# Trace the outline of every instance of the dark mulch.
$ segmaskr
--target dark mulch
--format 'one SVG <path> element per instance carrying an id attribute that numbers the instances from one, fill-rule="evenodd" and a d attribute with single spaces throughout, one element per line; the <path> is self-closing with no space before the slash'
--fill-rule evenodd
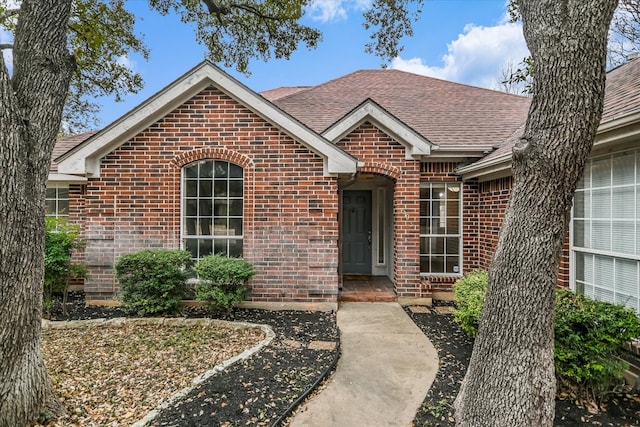
<path id="1" fill-rule="evenodd" d="M 151 425 L 156 426 L 202 426 L 206 425 L 225 426 L 263 426 L 278 425 L 294 403 L 313 388 L 334 365 L 339 353 L 339 337 L 334 313 L 320 312 L 250 310 L 237 309 L 223 318 L 227 320 L 266 324 L 272 327 L 276 336 L 269 346 L 247 359 L 208 379 L 175 404 L 161 412 Z M 121 308 L 84 307 L 82 296 L 75 293 L 70 299 L 68 315 L 63 315 L 58 308 L 51 315 L 52 320 L 61 320 L 122 317 L 127 315 Z M 208 315 L 204 310 L 188 308 L 180 315 L 188 317 L 202 317 Z M 325 347 L 329 343 L 335 343 L 334 349 L 316 348 Z"/>
<path id="2" fill-rule="evenodd" d="M 427 313 L 415 313 L 407 309 L 409 315 L 436 347 L 440 361 L 440 366 L 435 380 L 414 420 L 415 426 L 454 426 L 453 404 L 468 365 L 472 350 L 473 342 L 453 320 L 453 315 L 437 314 L 434 307 Z M 640 395 L 621 392 L 609 396 L 604 404 L 606 410 L 595 414 L 570 399 L 556 399 L 556 409 L 555 426 L 572 426 L 587 425 L 610 426 L 640 426 Z"/>

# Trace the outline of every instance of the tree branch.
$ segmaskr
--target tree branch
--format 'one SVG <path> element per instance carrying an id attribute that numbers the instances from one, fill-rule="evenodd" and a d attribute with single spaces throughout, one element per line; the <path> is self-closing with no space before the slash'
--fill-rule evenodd
<path id="1" fill-rule="evenodd" d="M 8 9 L 1 13 L 0 14 L 0 22 L 1 22 L 13 16 L 17 15 L 20 11 L 20 9 Z"/>
<path id="2" fill-rule="evenodd" d="M 0 50 L 11 49 L 13 49 L 13 44 L 9 43 L 0 43 Z"/>
<path id="3" fill-rule="evenodd" d="M 233 8 L 243 10 L 253 14 L 258 17 L 264 20 L 278 20 L 283 18 L 275 16 L 268 15 L 259 11 L 256 7 L 248 4 L 235 3 L 231 3 L 227 5 L 222 6 L 217 4 L 212 0 L 202 0 L 207 7 L 211 15 L 216 15 L 220 20 L 220 16 L 229 14 Z"/>

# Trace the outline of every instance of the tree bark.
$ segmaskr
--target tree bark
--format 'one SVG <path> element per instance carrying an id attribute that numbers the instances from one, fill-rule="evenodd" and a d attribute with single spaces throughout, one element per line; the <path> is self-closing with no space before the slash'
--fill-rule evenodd
<path id="1" fill-rule="evenodd" d="M 3 61 L 0 61 L 0 306 L 2 310 L 0 317 L 0 427 L 23 426 L 47 412 L 53 415 L 62 409 L 54 397 L 51 383 L 41 357 L 41 321 L 44 266 L 44 197 L 53 146 L 60 124 L 62 110 L 75 64 L 67 49 L 66 31 L 72 0 L 24 0 L 21 6 L 15 35 L 12 74 Z"/>
<path id="2" fill-rule="evenodd" d="M 457 425 L 462 426 L 553 426 L 556 387 L 554 369 L 554 317 L 555 289 L 564 235 L 568 225 L 574 191 L 590 152 L 602 112 L 604 92 L 607 32 L 617 0 L 519 0 L 518 5 L 522 17 L 524 35 L 533 58 L 534 68 L 533 98 L 524 133 L 513 152 L 514 185 L 497 248 L 489 273 L 489 285 L 480 325 L 469 367 L 455 403 Z"/>

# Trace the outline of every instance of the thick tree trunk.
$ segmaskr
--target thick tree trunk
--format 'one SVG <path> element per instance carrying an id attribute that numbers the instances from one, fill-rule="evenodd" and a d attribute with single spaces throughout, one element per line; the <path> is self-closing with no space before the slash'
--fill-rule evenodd
<path id="1" fill-rule="evenodd" d="M 489 287 L 478 335 L 476 339 L 470 365 L 455 403 L 457 424 L 461 426 L 553 426 L 556 387 L 553 360 L 554 338 L 554 293 L 563 239 L 568 224 L 574 191 L 590 152 L 601 115 L 604 91 L 607 32 L 617 0 L 519 0 L 518 4 L 522 16 L 524 33 L 534 61 L 534 95 L 524 135 L 514 149 L 513 165 L 514 187 L 489 276 Z"/>
<path id="2" fill-rule="evenodd" d="M 55 413 L 61 409 L 53 395 L 51 383 L 42 360 L 40 351 L 43 271 L 44 225 L 44 195 L 52 150 L 60 124 L 62 111 L 75 61 L 67 52 L 66 33 L 70 10 L 71 0 L 23 0 L 15 36 L 13 55 L 14 59 L 12 75 L 2 61 L 0 65 L 0 308 L 0 427 L 23 426 L 45 412 Z"/>

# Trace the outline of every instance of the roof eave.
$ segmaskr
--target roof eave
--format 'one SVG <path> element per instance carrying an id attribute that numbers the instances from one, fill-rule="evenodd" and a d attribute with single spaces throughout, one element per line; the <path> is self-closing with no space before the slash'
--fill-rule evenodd
<path id="1" fill-rule="evenodd" d="M 251 110 L 323 158 L 325 165 L 325 173 L 331 175 L 343 173 L 355 173 L 357 160 L 301 123 L 209 62 L 204 61 L 130 112 L 117 120 L 73 150 L 61 157 L 58 166 L 60 172 L 98 177 L 100 173 L 100 159 L 138 133 L 158 120 L 207 87 L 212 85 Z"/>

